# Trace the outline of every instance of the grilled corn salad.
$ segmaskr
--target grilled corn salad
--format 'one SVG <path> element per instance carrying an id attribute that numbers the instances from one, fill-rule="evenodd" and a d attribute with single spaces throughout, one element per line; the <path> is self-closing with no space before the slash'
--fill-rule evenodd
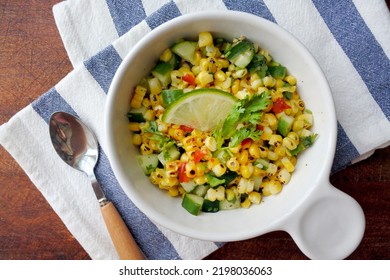
<path id="1" fill-rule="evenodd" d="M 289 181 L 296 165 L 298 155 L 313 144 L 317 135 L 312 133 L 313 117 L 297 91 L 296 78 L 288 73 L 286 68 L 274 60 L 270 54 L 245 38 L 238 38 L 230 41 L 220 38 L 214 38 L 210 32 L 200 32 L 197 41 L 182 40 L 165 50 L 161 55 L 158 62 L 148 75 L 134 89 L 128 114 L 129 128 L 132 132 L 132 143 L 140 148 L 137 159 L 144 173 L 150 178 L 151 182 L 174 197 L 181 197 L 183 206 L 190 214 L 197 215 L 201 212 L 215 212 L 228 209 L 248 208 L 253 204 L 260 204 L 263 197 L 278 194 Z M 212 110 L 196 102 L 207 98 L 208 103 L 215 99 L 215 104 L 226 104 L 224 111 L 217 106 Z M 193 125 L 195 119 L 206 126 Z M 210 110 L 215 115 L 211 121 Z M 173 124 L 168 121 L 175 120 Z"/>

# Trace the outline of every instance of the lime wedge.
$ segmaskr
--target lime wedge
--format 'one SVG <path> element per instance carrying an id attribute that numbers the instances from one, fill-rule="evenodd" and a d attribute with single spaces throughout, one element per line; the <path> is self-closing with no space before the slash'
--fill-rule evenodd
<path id="1" fill-rule="evenodd" d="M 230 112 L 237 100 L 233 95 L 222 90 L 207 88 L 193 90 L 183 95 L 168 106 L 162 118 L 164 122 L 169 123 L 183 125 L 202 131 L 212 131 L 220 122 L 220 121 L 225 119 Z"/>

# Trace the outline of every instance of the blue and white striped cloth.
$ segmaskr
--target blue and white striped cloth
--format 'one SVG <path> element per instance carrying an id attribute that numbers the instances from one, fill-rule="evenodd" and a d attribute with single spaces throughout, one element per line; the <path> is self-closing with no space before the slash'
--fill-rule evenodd
<path id="1" fill-rule="evenodd" d="M 93 259 L 116 259 L 117 256 L 107 233 L 89 182 L 85 175 L 70 168 L 59 159 L 51 145 L 48 133 L 48 118 L 54 111 L 63 110 L 76 114 L 94 130 L 101 144 L 100 158 L 96 170 L 97 176 L 108 198 L 114 202 L 148 259 L 201 259 L 224 244 L 196 240 L 179 235 L 153 223 L 132 204 L 119 185 L 111 169 L 104 151 L 106 146 L 103 135 L 103 111 L 107 92 L 116 70 L 125 56 L 139 39 L 158 25 L 180 15 L 205 10 L 239 10 L 254 14 L 276 23 L 292 33 L 310 50 L 321 66 L 329 81 L 335 102 L 338 122 L 338 138 L 336 155 L 333 167 L 334 172 L 368 156 L 376 149 L 390 145 L 390 14 L 383 0 L 342 0 L 338 1 L 326 0 L 275 1 L 271 0 L 191 0 L 69 0 L 57 4 L 53 10 L 57 25 L 70 59 L 75 69 L 50 90 L 21 111 L 0 127 L 0 142 L 22 167 L 71 232 Z"/>

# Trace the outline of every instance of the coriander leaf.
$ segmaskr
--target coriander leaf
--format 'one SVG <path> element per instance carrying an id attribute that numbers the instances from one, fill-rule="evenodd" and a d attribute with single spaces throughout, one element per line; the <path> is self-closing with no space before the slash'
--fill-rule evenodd
<path id="1" fill-rule="evenodd" d="M 256 130 L 256 126 L 252 125 L 248 127 L 243 127 L 238 130 L 231 138 L 231 140 L 229 144 L 230 147 L 234 147 L 241 143 L 244 139 L 250 138 L 255 141 L 260 139 L 260 134 L 261 136 L 262 132 L 261 130 Z"/>

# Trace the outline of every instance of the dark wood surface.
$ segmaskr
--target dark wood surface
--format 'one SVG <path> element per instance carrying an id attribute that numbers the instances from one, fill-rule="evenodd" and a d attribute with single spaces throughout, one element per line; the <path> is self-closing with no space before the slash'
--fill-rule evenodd
<path id="1" fill-rule="evenodd" d="M 52 15 L 52 7 L 58 0 L 33 1 L 17 0 L 0 0 L 0 124 L 4 123 L 11 117 L 61 80 L 72 68 L 62 43 Z M 0 152 L 0 259 L 89 259 L 88 255 L 66 228 L 62 222 L 16 162 L 2 146 Z M 360 246 L 348 259 L 390 259 L 390 148 L 379 150 L 370 158 L 347 168 L 331 177 L 332 184 L 353 197 L 361 204 L 366 216 L 366 231 Z M 250 240 L 228 243 L 205 259 L 306 259 L 286 232 L 274 232 Z"/>

